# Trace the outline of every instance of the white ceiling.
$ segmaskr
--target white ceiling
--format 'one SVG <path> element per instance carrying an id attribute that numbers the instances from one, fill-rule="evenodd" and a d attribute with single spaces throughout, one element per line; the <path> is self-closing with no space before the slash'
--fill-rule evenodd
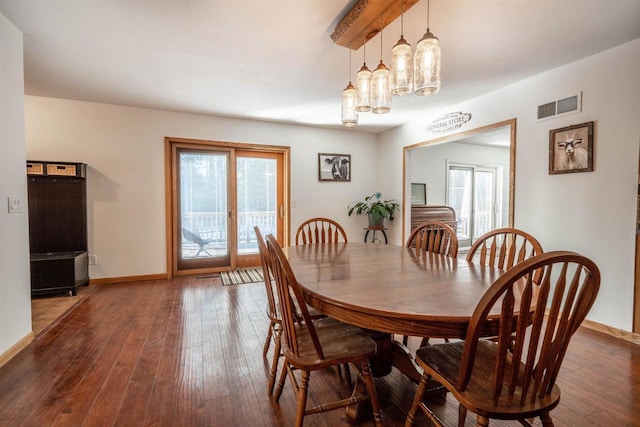
<path id="1" fill-rule="evenodd" d="M 340 94 L 348 82 L 349 50 L 334 44 L 329 37 L 338 21 L 353 5 L 355 0 L 229 0 L 223 1 L 155 0 L 0 0 L 0 11 L 24 33 L 25 63 L 25 90 L 26 94 L 205 114 L 340 128 Z M 356 130 L 376 133 L 398 126 L 424 111 L 477 96 L 522 79 L 596 53 L 640 37 L 640 0 L 431 0 L 430 28 L 440 40 L 443 52 L 441 92 L 431 97 L 406 96 L 394 98 L 391 112 L 385 115 L 362 113 Z M 404 37 L 414 46 L 426 29 L 426 0 L 422 0 L 404 15 Z M 383 30 L 383 60 L 388 66 L 391 48 L 400 36 L 400 19 Z M 367 64 L 372 70 L 380 60 L 380 36 L 367 43 Z M 363 62 L 363 49 L 353 53 L 351 80 Z"/>

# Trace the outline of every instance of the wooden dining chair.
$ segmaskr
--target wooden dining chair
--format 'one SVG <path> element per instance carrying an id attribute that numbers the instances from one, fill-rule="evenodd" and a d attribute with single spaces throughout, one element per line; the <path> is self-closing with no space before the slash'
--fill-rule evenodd
<path id="1" fill-rule="evenodd" d="M 297 397 L 296 426 L 301 426 L 306 415 L 339 409 L 366 401 L 370 401 L 376 425 L 384 425 L 375 385 L 368 360 L 376 354 L 377 344 L 366 332 L 359 328 L 328 317 L 317 319 L 312 319 L 306 306 L 302 292 L 287 259 L 274 236 L 266 235 L 266 242 L 270 257 L 272 270 L 275 280 L 282 317 L 282 343 L 284 359 L 284 368 L 281 372 L 274 398 L 279 401 L 287 375 Z M 307 397 L 310 376 L 312 372 L 331 366 L 338 366 L 345 363 L 353 363 L 359 366 L 359 373 L 353 393 L 350 397 L 323 404 L 307 409 Z M 365 384 L 367 394 L 357 393 L 359 380 Z M 297 301 L 303 321 L 298 323 L 296 315 L 297 308 L 293 301 Z M 296 371 L 300 371 L 300 379 L 296 375 Z"/>
<path id="2" fill-rule="evenodd" d="M 596 265 L 586 257 L 567 251 L 556 251 L 535 256 L 511 268 L 495 281 L 481 299 L 472 316 L 464 341 L 425 346 L 416 352 L 416 361 L 424 371 L 405 423 L 406 427 L 413 425 L 419 407 L 433 423 L 442 426 L 441 422 L 422 400 L 427 381 L 434 379 L 442 384 L 459 402 L 459 426 L 464 426 L 467 410 L 477 414 L 477 426 L 489 426 L 489 419 L 517 420 L 525 426 L 531 426 L 529 419 L 539 417 L 545 427 L 554 426 L 549 412 L 559 404 L 561 390 L 555 383 L 571 337 L 585 318 L 596 298 L 600 283 L 600 272 Z M 489 321 L 495 324 L 495 313 L 499 313 L 497 342 L 481 338 Z M 533 279 L 540 272 L 540 283 Z"/>
<path id="3" fill-rule="evenodd" d="M 528 233 L 515 228 L 500 228 L 488 232 L 475 241 L 469 250 L 466 257 L 467 261 L 477 262 L 483 265 L 488 265 L 506 270 L 528 258 L 543 253 L 542 246 L 535 237 Z"/>
<path id="4" fill-rule="evenodd" d="M 267 335 L 263 348 L 263 358 L 267 355 L 272 339 L 274 343 L 274 355 L 272 361 L 268 385 L 268 395 L 272 394 L 276 379 L 278 362 L 281 355 L 281 320 L 277 310 L 276 299 L 271 278 L 271 268 L 269 264 L 269 254 L 263 237 L 258 226 L 254 226 L 254 230 L 258 246 L 267 298 L 267 306 L 266 313 L 270 323 L 268 328 Z"/>
<path id="5" fill-rule="evenodd" d="M 420 224 L 413 229 L 407 241 L 406 246 L 414 248 L 421 251 L 431 252 L 452 257 L 457 257 L 458 249 L 458 242 L 456 232 L 452 227 L 445 223 L 440 221 L 428 221 Z"/>
<path id="6" fill-rule="evenodd" d="M 267 307 L 266 312 L 269 322 L 266 339 L 263 348 L 263 357 L 266 357 L 272 341 L 274 344 L 274 350 L 268 383 L 268 395 L 272 394 L 275 383 L 279 361 L 282 355 L 281 350 L 281 337 L 282 321 L 277 306 L 276 293 L 272 279 L 269 253 L 263 236 L 258 226 L 254 226 L 254 230 L 258 246 L 267 298 Z M 325 317 L 323 314 L 312 308 L 309 308 L 311 319 Z M 301 315 L 296 313 L 297 318 L 301 320 Z"/>
<path id="7" fill-rule="evenodd" d="M 453 257 L 457 257 L 458 249 L 458 242 L 456 232 L 451 226 L 441 221 L 427 221 L 421 223 L 413 229 L 406 243 L 406 247 L 413 248 L 418 252 L 425 252 Z M 429 337 L 421 337 L 420 348 L 429 342 Z M 408 346 L 409 340 L 409 336 L 403 336 L 402 341 L 405 346 Z"/>
<path id="8" fill-rule="evenodd" d="M 295 244 L 328 243 L 338 242 L 340 241 L 347 242 L 347 236 L 342 226 L 335 221 L 327 218 L 317 217 L 306 220 L 298 227 L 295 238 Z"/>

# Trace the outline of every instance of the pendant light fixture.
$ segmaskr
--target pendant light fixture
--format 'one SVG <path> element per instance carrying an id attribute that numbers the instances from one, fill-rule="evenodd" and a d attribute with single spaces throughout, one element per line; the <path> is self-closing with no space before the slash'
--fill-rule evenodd
<path id="1" fill-rule="evenodd" d="M 356 90 L 349 79 L 347 87 L 342 91 L 342 110 L 341 114 L 342 122 L 345 127 L 352 127 L 358 124 L 358 113 L 356 109 Z M 349 48 L 349 67 L 348 74 L 350 80 L 351 73 L 351 48 Z"/>
<path id="2" fill-rule="evenodd" d="M 371 111 L 371 88 L 372 72 L 366 65 L 366 37 L 365 35 L 363 47 L 363 54 L 364 60 L 363 65 L 356 75 L 356 111 L 361 112 L 366 112 Z"/>
<path id="3" fill-rule="evenodd" d="M 376 114 L 384 114 L 389 112 L 391 108 L 391 83 L 390 70 L 384 64 L 382 58 L 383 49 L 382 36 L 382 16 L 381 14 L 380 25 L 380 46 L 381 58 L 378 67 L 374 70 L 371 83 L 371 111 Z"/>
<path id="4" fill-rule="evenodd" d="M 414 88 L 416 95 L 426 96 L 437 93 L 440 88 L 441 49 L 437 38 L 430 32 L 429 23 L 429 13 L 430 5 L 428 0 L 427 5 L 427 30 L 423 37 L 417 44 L 414 60 Z"/>
<path id="5" fill-rule="evenodd" d="M 392 49 L 391 62 L 391 93 L 394 95 L 403 95 L 411 93 L 413 84 L 413 58 L 411 45 L 403 38 L 403 32 L 404 0 L 401 2 L 401 37 Z"/>

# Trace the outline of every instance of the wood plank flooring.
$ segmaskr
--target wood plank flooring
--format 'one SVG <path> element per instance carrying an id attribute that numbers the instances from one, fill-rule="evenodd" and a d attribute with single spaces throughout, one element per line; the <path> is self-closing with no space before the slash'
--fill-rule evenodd
<path id="1" fill-rule="evenodd" d="M 266 390 L 271 356 L 263 360 L 262 349 L 268 323 L 265 313 L 266 298 L 262 284 L 222 286 L 220 278 L 189 278 L 97 286 L 65 317 L 37 336 L 36 340 L 0 369 L 0 426 L 252 426 L 290 426 L 294 422 L 295 400 L 288 382 L 278 405 L 268 397 Z M 572 341 L 558 381 L 563 393 L 560 404 L 552 413 L 556 426 L 640 426 L 640 347 L 593 331 L 581 329 Z M 387 426 L 402 426 L 416 386 L 395 370 L 390 375 L 376 380 Z M 350 394 L 346 382 L 340 380 L 334 369 L 311 374 L 309 403 Z M 305 417 L 305 426 L 329 426 L 346 425 L 343 410 Z M 431 406 L 449 425 L 456 425 L 457 405 L 450 395 L 445 402 Z M 421 413 L 415 425 L 430 425 Z M 492 421 L 491 426 L 515 425 L 509 422 Z M 466 425 L 473 426 L 476 418 L 469 413 Z M 373 426 L 373 421 L 362 421 L 361 426 Z"/>
<path id="2" fill-rule="evenodd" d="M 71 296 L 66 294 L 62 295 L 46 295 L 33 297 L 31 301 L 32 321 L 32 328 L 34 335 L 38 335 L 54 324 L 64 316 L 67 311 L 71 309 L 87 295 L 94 288 L 89 286 L 78 287 L 76 296 Z"/>

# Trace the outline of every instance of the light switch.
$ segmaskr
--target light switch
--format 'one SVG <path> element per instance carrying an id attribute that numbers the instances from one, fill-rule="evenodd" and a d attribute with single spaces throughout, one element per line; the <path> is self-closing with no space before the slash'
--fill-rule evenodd
<path id="1" fill-rule="evenodd" d="M 23 209 L 23 202 L 22 198 L 9 196 L 8 199 L 8 212 L 11 213 L 21 213 Z"/>

